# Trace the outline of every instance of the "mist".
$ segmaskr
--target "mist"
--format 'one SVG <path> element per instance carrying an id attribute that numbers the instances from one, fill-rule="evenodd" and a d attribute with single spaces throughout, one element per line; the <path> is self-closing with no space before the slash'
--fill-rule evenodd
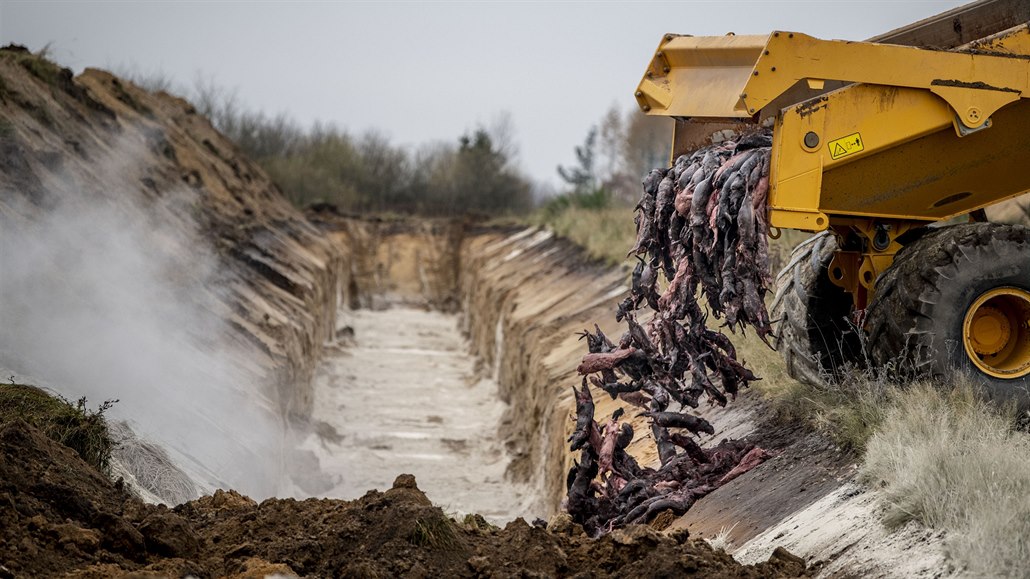
<path id="1" fill-rule="evenodd" d="M 230 338 L 220 294 L 231 277 L 192 219 L 197 194 L 189 190 L 167 192 L 148 200 L 128 186 L 140 170 L 123 150 L 96 170 L 106 184 L 124 182 L 126 187 L 95 191 L 69 180 L 48 185 L 47 209 L 28 204 L 15 192 L 0 192 L 0 365 L 18 380 L 45 386 L 72 400 L 86 396 L 92 409 L 105 400 L 118 399 L 108 418 L 125 420 L 139 438 L 162 445 L 179 468 L 188 474 L 200 492 L 230 487 L 255 497 L 270 497 L 282 489 L 284 424 L 267 395 L 260 373 L 245 365 L 246 355 Z"/>

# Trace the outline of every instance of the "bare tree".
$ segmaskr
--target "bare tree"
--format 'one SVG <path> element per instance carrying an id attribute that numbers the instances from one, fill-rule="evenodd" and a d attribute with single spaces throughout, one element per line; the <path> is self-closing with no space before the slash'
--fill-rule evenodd
<path id="1" fill-rule="evenodd" d="M 599 126 L 598 159 L 598 177 L 602 183 L 609 183 L 617 180 L 622 169 L 623 157 L 623 150 L 625 143 L 624 125 L 622 115 L 617 104 L 612 104 L 602 119 Z"/>
<path id="2" fill-rule="evenodd" d="M 673 121 L 667 117 L 648 116 L 637 110 L 629 114 L 626 129 L 626 142 L 624 151 L 625 171 L 639 181 L 653 168 L 668 166 L 673 126 Z"/>
<path id="3" fill-rule="evenodd" d="M 505 110 L 495 114 L 485 129 L 496 151 L 501 154 L 507 163 L 517 163 L 520 151 L 517 140 L 517 133 L 511 112 Z"/>

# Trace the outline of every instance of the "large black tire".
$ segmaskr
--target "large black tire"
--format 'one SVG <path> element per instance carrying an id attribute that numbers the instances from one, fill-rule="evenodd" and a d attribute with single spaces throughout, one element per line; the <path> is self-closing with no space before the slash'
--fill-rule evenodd
<path id="1" fill-rule="evenodd" d="M 901 378 L 926 377 L 946 379 L 958 372 L 971 376 L 994 400 L 1016 400 L 1023 409 L 1028 408 L 1030 376 L 1008 379 L 991 376 L 977 367 L 967 354 L 963 340 L 963 329 L 966 313 L 979 297 L 996 288 L 1016 288 L 1030 292 L 1030 229 L 1023 226 L 986 223 L 971 223 L 933 229 L 921 238 L 903 248 L 897 255 L 893 264 L 877 281 L 875 297 L 867 310 L 866 327 L 871 360 L 879 367 L 894 369 Z M 1030 327 L 1024 319 L 1021 339 L 1030 342 Z"/>
<path id="2" fill-rule="evenodd" d="M 837 248 L 837 241 L 832 232 L 824 231 L 803 242 L 794 250 L 786 267 L 777 276 L 776 293 L 769 312 L 773 320 L 779 320 L 774 344 L 784 360 L 789 375 L 801 382 L 822 387 L 838 380 L 840 371 L 860 361 L 860 341 L 854 327 L 848 321 L 853 308 L 853 299 L 843 289 L 832 283 L 827 273 L 827 268 Z"/>

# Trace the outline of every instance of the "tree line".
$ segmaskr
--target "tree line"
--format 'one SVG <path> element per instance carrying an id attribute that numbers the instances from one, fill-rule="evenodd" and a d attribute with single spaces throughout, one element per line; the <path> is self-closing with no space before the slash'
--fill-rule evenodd
<path id="1" fill-rule="evenodd" d="M 479 125 L 450 142 L 437 142 L 411 148 L 394 145 L 386 136 L 374 130 L 355 135 L 335 125 L 319 123 L 305 128 L 285 114 L 271 115 L 242 106 L 235 92 L 225 90 L 209 79 L 198 78 L 192 88 L 183 90 L 163 75 L 142 75 L 130 71 L 121 75 L 147 90 L 184 93 L 212 123 L 250 157 L 260 164 L 294 204 L 301 206 L 327 202 L 346 212 L 371 213 L 391 212 L 436 215 L 471 213 L 494 215 L 527 213 L 540 205 L 552 211 L 571 204 L 586 207 L 633 202 L 639 195 L 640 180 L 651 168 L 667 165 L 672 121 L 646 116 L 636 110 L 624 113 L 614 104 L 589 131 L 582 146 L 576 148 L 576 165 L 557 168 L 566 187 L 548 195 L 517 167 L 513 125 L 509 117 L 502 115 L 490 126 Z"/>
<path id="2" fill-rule="evenodd" d="M 369 213 L 391 212 L 430 215 L 447 215 L 459 213 L 507 214 L 528 212 L 534 205 L 533 183 L 515 167 L 511 122 L 503 116 L 491 127 L 481 126 L 462 135 L 452 143 L 443 142 L 424 145 L 413 150 L 392 144 L 383 134 L 373 131 L 355 135 L 335 125 L 317 123 L 307 129 L 283 114 L 273 116 L 245 109 L 234 96 L 209 82 L 198 81 L 193 91 L 193 101 L 199 112 L 209 117 L 214 125 L 264 168 L 292 202 L 299 206 L 328 202 L 346 212 Z"/>

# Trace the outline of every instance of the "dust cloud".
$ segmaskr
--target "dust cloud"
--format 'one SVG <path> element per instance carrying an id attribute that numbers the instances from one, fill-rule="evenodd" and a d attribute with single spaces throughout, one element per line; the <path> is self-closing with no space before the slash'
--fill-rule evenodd
<path id="1" fill-rule="evenodd" d="M 230 344 L 223 316 L 227 308 L 218 294 L 229 277 L 191 218 L 199 205 L 193 191 L 167 192 L 149 200 L 128 187 L 95 192 L 69 181 L 48 187 L 47 209 L 22 201 L 16 192 L 0 192 L 0 366 L 16 379 L 48 387 L 73 400 L 85 395 L 93 409 L 104 400 L 119 399 L 109 416 L 125 420 L 140 438 L 162 445 L 179 468 L 192 478 L 198 493 L 217 487 L 234 488 L 256 497 L 272 496 L 282 488 L 282 453 L 285 430 L 256 375 L 241 362 L 246 354 Z M 120 161 L 98 170 L 104 184 L 139 173 Z"/>

